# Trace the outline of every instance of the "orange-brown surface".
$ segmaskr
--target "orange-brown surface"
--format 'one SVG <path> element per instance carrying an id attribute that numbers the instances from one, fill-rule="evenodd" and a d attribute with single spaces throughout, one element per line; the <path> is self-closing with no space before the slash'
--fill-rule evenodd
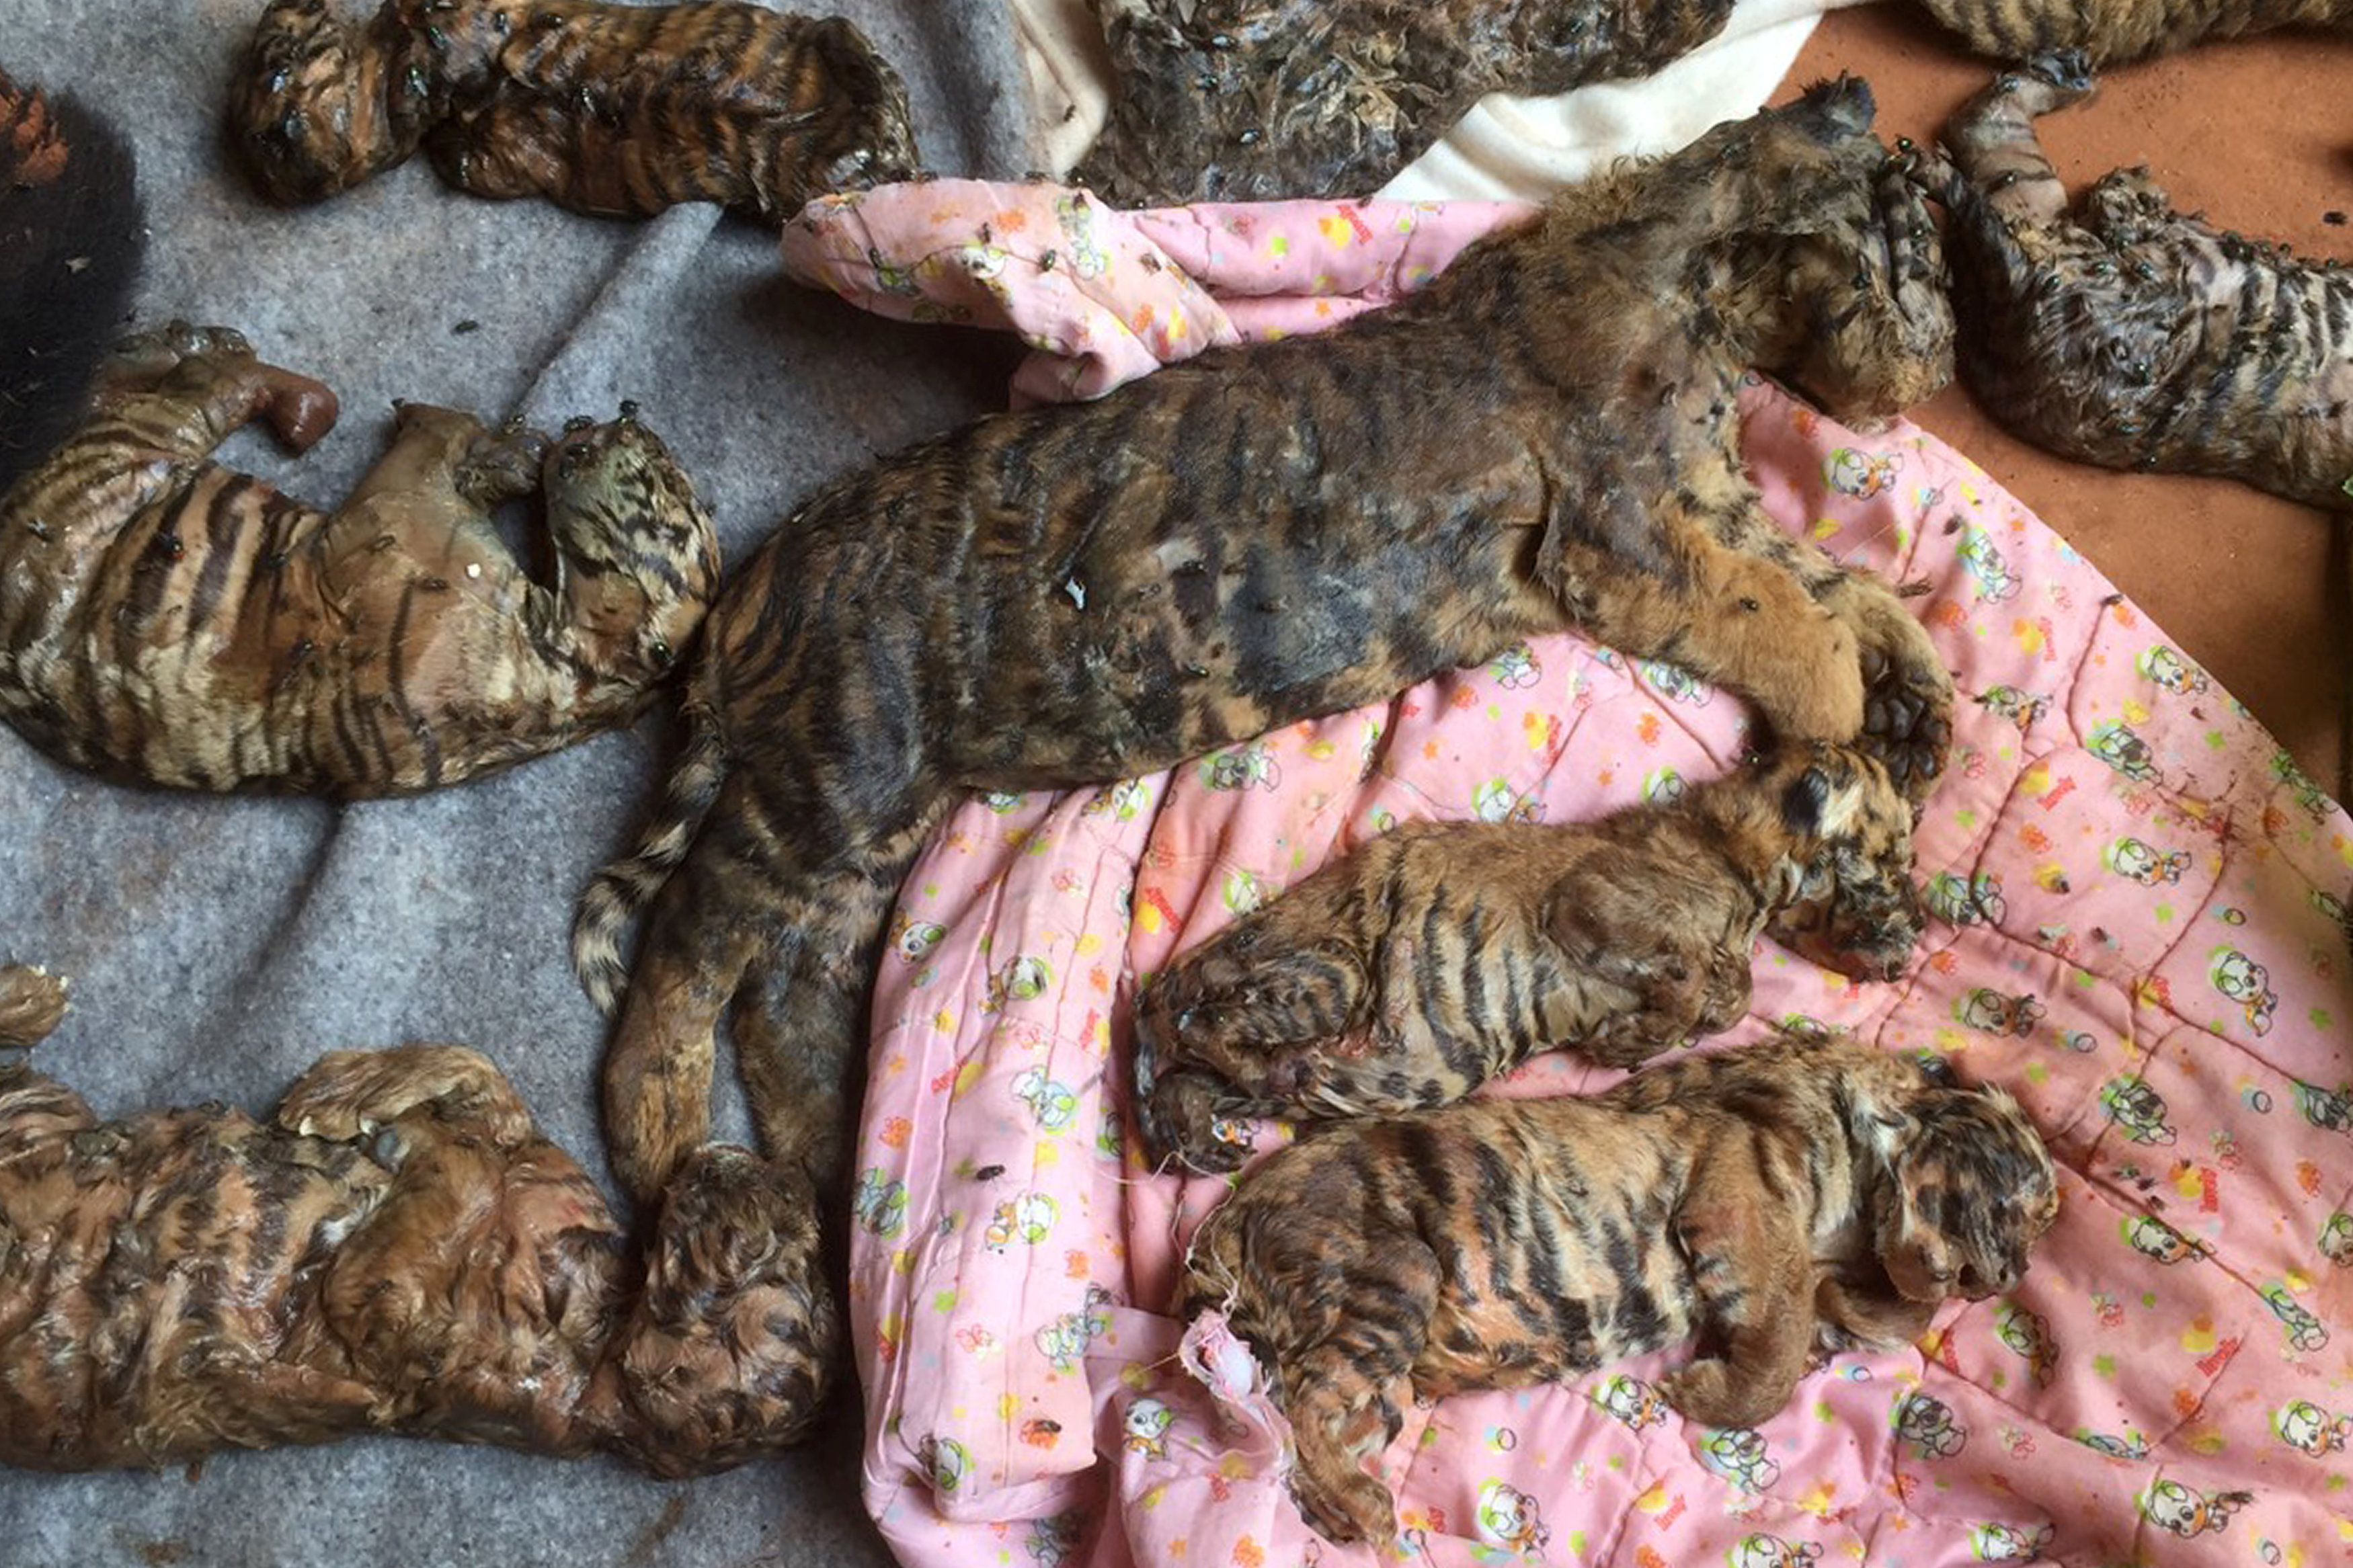
<path id="1" fill-rule="evenodd" d="M 2316 779 L 2341 793 L 2348 669 L 2353 664 L 2345 522 L 2227 480 L 2106 472 L 2043 454 L 2004 434 L 1957 385 L 1914 413 L 1917 422 L 1971 457 L 2092 561 L 2275 732 Z M 2038 122 L 2038 133 L 2072 191 L 2115 167 L 2146 163 L 2182 210 L 2205 210 L 2218 224 L 2288 243 L 2300 254 L 2353 259 L 2353 226 L 2329 224 L 2328 212 L 2353 216 L 2353 38 L 2281 35 L 2201 47 L 2179 57 L 2104 73 L 2095 99 Z M 1881 135 L 1927 141 L 1996 67 L 1965 54 L 1924 15 L 1904 6 L 1872 5 L 1829 15 L 1801 54 L 1782 92 L 1843 69 L 1868 77 L 1877 91 Z"/>

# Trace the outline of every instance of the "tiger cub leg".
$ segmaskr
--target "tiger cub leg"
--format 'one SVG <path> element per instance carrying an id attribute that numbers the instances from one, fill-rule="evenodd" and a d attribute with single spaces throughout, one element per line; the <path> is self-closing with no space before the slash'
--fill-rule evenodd
<path id="1" fill-rule="evenodd" d="M 499 1146 L 513 1146 L 533 1135 L 535 1127 L 528 1110 L 507 1078 L 480 1052 L 460 1047 L 416 1045 L 381 1050 L 344 1050 L 329 1053 L 309 1068 L 281 1099 L 275 1116 L 279 1126 L 300 1135 L 349 1142 L 425 1110 L 442 1131 L 463 1131 Z"/>
<path id="2" fill-rule="evenodd" d="M 1562 982 L 1546 1000 L 1548 1037 L 1567 1043 L 1603 1065 L 1626 1068 L 1725 1026 L 1746 1008 L 1749 994 L 1749 952 L 1733 952 L 1707 933 L 1726 929 L 1728 911 L 1719 907 L 1683 908 L 1658 900 L 1655 879 L 1641 875 L 1640 862 L 1612 856 L 1577 868 L 1554 887 L 1544 912 L 1545 934 L 1560 952 Z"/>
<path id="3" fill-rule="evenodd" d="M 22 964 L 0 965 L 0 1048 L 28 1048 L 47 1038 L 55 1029 L 69 1008 L 66 982 L 38 967 Z"/>
<path id="4" fill-rule="evenodd" d="M 1865 694 L 1864 719 L 1857 746 L 1881 762 L 1916 812 L 1941 777 L 1949 756 L 1955 701 L 1953 677 L 1923 625 L 1883 581 L 1863 572 L 1840 569 L 1819 583 L 1817 600 L 1851 627 L 1857 644 Z"/>
<path id="5" fill-rule="evenodd" d="M 2032 125 L 2036 117 L 2088 98 L 2094 88 L 2087 58 L 2080 49 L 2038 55 L 2021 68 L 2004 72 L 1957 114 L 1947 129 L 1946 141 L 1953 162 L 2005 223 L 2055 223 L 2063 217 L 2068 201 L 2063 183 L 2040 145 Z"/>
<path id="6" fill-rule="evenodd" d="M 1291 1425 L 1296 1465 L 1292 1480 L 1293 1492 L 1310 1525 L 1336 1543 L 1364 1539 L 1386 1550 L 1398 1537 L 1394 1497 L 1388 1486 L 1371 1470 L 1398 1436 L 1414 1395 L 1410 1371 L 1421 1353 L 1439 1297 L 1441 1273 L 1429 1247 L 1414 1238 L 1358 1237 L 1361 1247 L 1328 1288 L 1320 1279 L 1250 1279 L 1244 1287 L 1262 1293 L 1261 1313 L 1280 1322 L 1289 1311 L 1288 1334 L 1262 1341 L 1249 1326 L 1236 1325 L 1253 1343 L 1280 1342 L 1288 1348 L 1271 1353 L 1280 1402 Z"/>
<path id="7" fill-rule="evenodd" d="M 1248 1147 L 1216 1136 L 1219 1121 L 1237 1117 L 1310 1110 L 1304 1099 L 1336 1057 L 1369 1048 L 1373 993 L 1362 955 L 1341 941 L 1303 931 L 1288 905 L 1301 888 L 1196 950 L 1157 978 L 1136 1006 L 1134 1067 L 1138 1122 L 1149 1157 L 1157 1162 L 1173 1152 L 1197 1172 L 1218 1173 L 1239 1168 Z"/>
<path id="8" fill-rule="evenodd" d="M 612 190 L 573 187 L 597 170 L 575 167 L 584 162 L 575 119 L 592 110 L 568 109 L 537 98 L 499 98 L 481 107 L 465 110 L 438 123 L 427 135 L 424 147 L 434 169 L 449 185 L 487 199 L 501 200 L 545 196 L 575 209 L 608 215 L 648 216 L 670 204 L 661 198 L 631 205 L 617 183 Z"/>
<path id="9" fill-rule="evenodd" d="M 1805 1369 L 1813 1341 L 1814 1271 L 1799 1213 L 1759 1204 L 1759 1193 L 1803 1193 L 1804 1173 L 1762 1169 L 1773 1152 L 1749 1152 L 1731 1146 L 1746 1139 L 1723 1137 L 1705 1153 L 1673 1222 L 1673 1236 L 1691 1269 L 1705 1337 L 1716 1349 L 1660 1380 L 1661 1394 L 1683 1415 L 1704 1426 L 1721 1428 L 1754 1426 L 1785 1407 Z"/>
<path id="10" fill-rule="evenodd" d="M 1863 727 L 1864 698 L 1855 633 L 1848 624 L 1824 610 L 1783 562 L 1725 544 L 1696 525 L 1681 529 L 1685 563 L 1679 582 L 1620 572 L 1598 584 L 1583 623 L 1594 637 L 1635 656 L 1670 662 L 1755 700 L 1778 740 L 1852 742 Z"/>
<path id="11" fill-rule="evenodd" d="M 180 321 L 121 342 L 100 372 L 92 400 L 100 412 L 167 454 L 192 458 L 206 457 L 228 436 L 257 417 L 264 419 L 290 451 L 304 451 L 333 427 L 338 413 L 337 399 L 321 382 L 261 362 L 243 335 L 228 328 L 200 328 Z"/>
<path id="12" fill-rule="evenodd" d="M 892 895 L 930 827 L 951 802 L 947 792 L 911 785 L 893 805 L 904 826 L 881 834 L 787 785 L 771 798 L 743 769 L 729 775 L 685 858 L 653 903 L 603 1070 L 605 1124 L 615 1173 L 638 1199 L 651 1202 L 686 1154 L 708 1140 L 715 1031 L 721 1014 L 744 992 L 736 1017 L 739 1067 L 771 1160 L 802 1159 L 821 1192 L 838 1192 L 849 1085 L 863 1058 L 865 1006 Z"/>
<path id="13" fill-rule="evenodd" d="M 763 1151 L 772 1160 L 799 1163 L 831 1213 L 848 1192 L 851 1123 L 861 1095 L 869 1038 L 868 1004 L 893 900 L 940 811 L 934 811 L 907 829 L 876 843 L 851 866 L 808 881 L 803 890 L 776 901 L 781 931 L 754 963 L 751 978 L 732 1019 L 738 1068 Z"/>

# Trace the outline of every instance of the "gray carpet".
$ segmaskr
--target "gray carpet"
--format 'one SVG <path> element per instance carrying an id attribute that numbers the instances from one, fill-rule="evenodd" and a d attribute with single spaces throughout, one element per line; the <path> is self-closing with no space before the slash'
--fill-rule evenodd
<path id="1" fill-rule="evenodd" d="M 73 89 L 121 121 L 136 142 L 153 237 L 138 321 L 179 316 L 245 329 L 265 357 L 322 377 L 343 396 L 343 424 L 305 459 L 286 463 L 260 435 L 240 436 L 223 455 L 307 499 L 332 503 L 377 453 L 395 396 L 552 421 L 634 397 L 697 479 L 735 561 L 808 489 L 846 468 L 1001 403 L 1012 347 L 974 335 L 884 323 L 778 280 L 768 235 L 690 208 L 647 226 L 581 219 L 540 204 L 491 204 L 446 191 L 420 159 L 323 206 L 290 214 L 260 205 L 223 158 L 217 128 L 226 83 L 261 0 L 11 0 L 0 9 L 0 65 L 25 79 Z M 64 772 L 0 729 L 0 956 L 42 962 L 74 977 L 77 1010 L 38 1059 L 109 1112 L 219 1097 L 259 1111 L 321 1050 L 429 1038 L 476 1044 L 505 1066 L 555 1136 L 601 1172 L 592 1086 L 604 1026 L 571 983 L 563 941 L 575 890 L 630 834 L 670 745 L 659 718 L 502 776 L 417 800 L 361 805 L 141 794 Z M 195 1474 L 50 1477 L 0 1471 L 0 1563 L 15 1568 L 63 1563 L 717 1565 L 887 1563 L 855 1496 L 853 1411 L 839 1411 L 832 1433 L 790 1456 L 698 1482 L 666 1486 L 600 1459 L 570 1463 L 392 1439 L 214 1459 Z M 938 172 L 1015 177 L 1036 162 L 1010 22 L 997 0 L 839 0 L 907 77 L 925 163 Z M 743 1134 L 740 1106 L 723 1106 L 723 1131 Z"/>

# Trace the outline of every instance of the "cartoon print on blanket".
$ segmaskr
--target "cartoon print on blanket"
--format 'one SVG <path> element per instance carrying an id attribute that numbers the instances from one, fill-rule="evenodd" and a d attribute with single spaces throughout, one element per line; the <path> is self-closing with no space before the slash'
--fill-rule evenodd
<path id="1" fill-rule="evenodd" d="M 1565 1384 L 1457 1397 L 1412 1412 L 1385 1459 L 1409 1560 L 1737 1565 L 1871 1561 L 1916 1568 L 1986 1561 L 2302 1563 L 2348 1537 L 2353 1324 L 2353 985 L 2337 922 L 2353 884 L 2353 825 L 2230 698 L 2072 550 L 1966 460 L 1908 426 L 1861 435 L 1761 384 L 1745 392 L 1746 452 L 1776 519 L 1837 554 L 1928 589 L 1911 602 L 1959 679 L 1954 762 L 1917 835 L 1923 895 L 1937 912 L 1905 982 L 1864 987 L 1760 944 L 1750 1023 L 1850 1029 L 1890 1049 L 1935 1051 L 2019 1097 L 2061 1163 L 2063 1215 L 2020 1289 L 1944 1315 L 1912 1351 L 1839 1357 L 1755 1431 L 1705 1432 L 1672 1415 L 1655 1394 L 1675 1351 Z M 1148 1176 L 1124 1140 L 1127 1011 L 1134 983 L 1338 854 L 1406 820 L 1587 819 L 1726 772 L 1747 739 L 1744 706 L 1672 670 L 1559 636 L 1358 710 L 1291 727 L 1159 775 L 1073 794 L 976 799 L 948 819 L 906 882 L 877 991 L 849 1306 L 867 1405 L 866 1499 L 909 1564 L 1372 1563 L 1311 1536 L 1286 1494 L 1283 1429 L 1238 1341 L 1160 1315 L 1188 1237 L 1226 1184 Z M 1494 1086 L 1507 1095 L 1599 1088 L 1616 1075 L 1555 1056 Z M 1363 287 L 1314 225 L 1289 230 L 1284 262 Z M 1275 1122 L 1235 1127 L 1262 1148 L 1288 1136 Z"/>

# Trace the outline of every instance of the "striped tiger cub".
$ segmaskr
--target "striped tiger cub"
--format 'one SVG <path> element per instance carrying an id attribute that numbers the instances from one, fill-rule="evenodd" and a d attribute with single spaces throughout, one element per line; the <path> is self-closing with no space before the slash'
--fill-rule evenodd
<path id="1" fill-rule="evenodd" d="M 2034 136 L 2034 117 L 2086 97 L 2094 88 L 2084 56 L 2063 52 L 2002 74 L 1965 106 L 1947 130 L 1947 163 L 1924 163 L 1920 175 L 1947 207 L 1962 375 L 1981 405 L 2021 438 L 2094 465 L 2227 476 L 2320 508 L 2353 510 L 2353 278 L 2177 214 L 2145 169 L 2109 173 L 2073 206 Z"/>
<path id="2" fill-rule="evenodd" d="M 1390 1120 L 1321 1127 L 1250 1170 L 1191 1238 L 1176 1310 L 1182 1318 L 1214 1308 L 1252 1349 L 1293 1433 L 1292 1490 L 1310 1525 L 1331 1540 L 1393 1543 L 1398 1532 L 1390 1487 L 1372 1471 L 1412 1401 L 1569 1378 L 1700 1334 L 1700 1356 L 1657 1382 L 1666 1403 L 1705 1427 L 1751 1428 L 1785 1407 L 1814 1352 L 1855 1346 L 1894 1350 L 1919 1335 L 1946 1298 L 1980 1299 L 2014 1288 L 2060 1207 L 2055 1173 L 2040 1135 L 2006 1092 L 1957 1087 L 1947 1070 L 1840 1037 L 1788 1038 L 1656 1065 L 1592 1099 L 1474 1100 Z"/>
<path id="3" fill-rule="evenodd" d="M 997 415 L 839 479 L 807 502 L 731 577 L 705 636 L 686 702 L 693 733 L 640 847 L 586 889 L 574 924 L 574 964 L 600 1005 L 622 990 L 621 931 L 634 909 L 655 900 L 605 1070 L 607 1141 L 625 1183 L 646 1191 L 706 1133 L 715 1022 L 734 997 L 740 1067 L 771 1152 L 803 1152 L 824 1183 L 840 1177 L 848 1081 L 892 897 L 929 829 L 964 790 L 1066 787 L 1156 770 L 1305 717 L 1352 708 L 1571 624 L 1634 656 L 1667 659 L 1754 700 L 1783 740 L 1862 741 L 1916 801 L 1933 786 L 1950 736 L 1951 677 L 1894 591 L 1776 526 L 1740 465 L 1736 391 L 1750 364 L 1781 368 L 1849 414 L 1885 415 L 1937 388 L 1948 372 L 1950 319 L 1926 204 L 1872 134 L 1869 89 L 1849 79 L 1566 193 L 1531 223 L 1475 244 L 1424 290 L 1327 332 L 1210 352 L 1087 403 Z"/>
<path id="4" fill-rule="evenodd" d="M 2092 65 L 2122 63 L 2180 50 L 2207 38 L 2224 38 L 2297 26 L 2345 30 L 2353 27 L 2353 0 L 1923 0 L 1930 13 L 1979 53 L 2013 62 L 2062 50 L 2079 50 Z"/>
<path id="5" fill-rule="evenodd" d="M 1806 746 L 1684 793 L 1678 800 L 1580 825 L 1428 823 L 1400 827 L 1313 875 L 1183 956 L 1147 984 L 1136 1000 L 1134 1077 L 1146 1152 L 1206 1173 L 1235 1169 L 1250 1152 L 1231 1119 L 1271 1115 L 1313 1119 L 1392 1114 L 1449 1103 L 1540 1051 L 1566 1045 L 1611 1067 L 1630 1067 L 1667 1048 L 1730 1026 L 1748 1005 L 1752 943 L 1767 932 L 1857 978 L 1893 979 L 1905 965 L 1922 929 L 1908 805 L 1876 761 L 1848 747 Z"/>
<path id="6" fill-rule="evenodd" d="M 1095 0 L 1113 83 L 1106 126 L 1071 176 L 1118 206 L 1203 201 L 1366 195 L 1419 156 L 1487 93 L 1557 94 L 1587 82 L 1642 78 L 1715 37 L 1733 13 L 1733 0 Z"/>
<path id="7" fill-rule="evenodd" d="M 806 1180 L 734 1148 L 698 1150 L 662 1195 L 641 1268 L 633 1262 L 597 1185 L 543 1135 L 510 1083 L 480 1053 L 450 1046 L 323 1056 L 291 1089 L 268 1125 L 216 1103 L 101 1122 L 70 1089 L 16 1060 L 0 1071 L 0 1463 L 51 1471 L 163 1467 L 228 1448 L 322 1443 L 366 1433 L 399 1433 L 572 1456 L 602 1449 L 664 1477 L 713 1472 L 797 1441 L 822 1407 L 839 1339 Z M 0 1018 L 57 994 L 54 981 L 25 966 L 0 966 Z"/>
<path id="8" fill-rule="evenodd" d="M 322 437 L 336 417 L 333 395 L 317 382 L 259 362 L 237 332 L 177 324 L 126 342 L 105 368 L 92 414 L 77 433 L 0 500 L 0 717 L 58 761 L 122 780 L 214 791 L 245 787 L 359 798 L 430 790 L 537 755 L 633 719 L 695 633 L 719 577 L 715 531 L 686 479 L 629 405 L 609 425 L 576 421 L 555 441 L 516 426 L 491 433 L 470 416 L 417 404 L 399 406 L 393 445 L 338 509 L 322 512 L 208 458 L 221 439 L 259 416 L 297 451 Z M 491 522 L 493 506 L 539 492 L 558 566 L 553 590 L 531 581 Z"/>
<path id="9" fill-rule="evenodd" d="M 590 0 L 389 0 L 364 24 L 342 21 L 324 0 L 274 0 L 262 14 L 232 92 L 229 135 L 264 196 L 285 205 L 321 201 L 408 158 L 421 143 L 444 181 L 485 198 L 540 196 L 586 215 L 643 216 L 683 202 L 715 202 L 778 226 L 818 194 L 906 179 L 919 167 L 903 83 L 847 19 L 784 15 L 742 0 L 637 6 Z"/>

